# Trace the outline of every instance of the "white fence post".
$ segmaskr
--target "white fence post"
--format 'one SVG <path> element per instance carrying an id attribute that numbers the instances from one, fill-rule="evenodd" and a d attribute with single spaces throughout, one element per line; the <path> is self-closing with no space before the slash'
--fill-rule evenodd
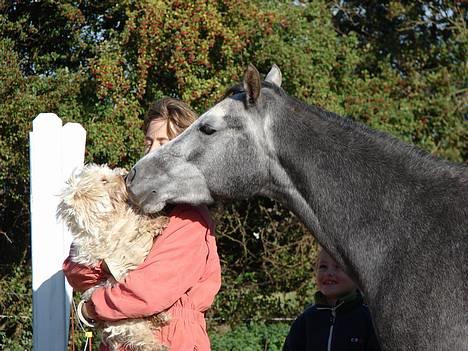
<path id="1" fill-rule="evenodd" d="M 33 122 L 33 130 L 30 134 L 30 138 L 31 234 L 32 269 L 33 307 L 33 347 L 35 351 L 63 351 L 67 349 L 68 339 L 68 324 L 70 309 L 71 289 L 65 282 L 62 270 L 62 263 L 68 254 L 69 246 L 71 241 L 70 236 L 62 224 L 56 220 L 56 211 L 59 200 L 58 196 L 73 169 L 83 164 L 86 132 L 79 124 L 73 123 L 62 126 L 62 122 L 55 114 L 47 113 L 40 113 Z"/>

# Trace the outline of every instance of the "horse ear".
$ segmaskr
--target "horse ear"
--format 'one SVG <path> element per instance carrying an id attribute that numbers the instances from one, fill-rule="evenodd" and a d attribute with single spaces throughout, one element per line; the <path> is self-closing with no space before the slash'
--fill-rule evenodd
<path id="1" fill-rule="evenodd" d="M 257 69 L 250 63 L 244 75 L 244 88 L 246 92 L 247 100 L 248 105 L 254 105 L 259 97 L 260 93 L 261 86 L 260 75 Z"/>
<path id="2" fill-rule="evenodd" d="M 265 81 L 272 83 L 280 87 L 282 82 L 282 76 L 281 72 L 279 68 L 276 64 L 273 64 L 271 69 L 265 78 Z"/>

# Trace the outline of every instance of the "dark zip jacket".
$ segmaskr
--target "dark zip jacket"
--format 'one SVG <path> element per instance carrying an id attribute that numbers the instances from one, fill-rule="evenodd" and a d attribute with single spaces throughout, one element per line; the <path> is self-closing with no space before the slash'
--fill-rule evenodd
<path id="1" fill-rule="evenodd" d="M 373 327 L 370 314 L 367 306 L 363 303 L 363 299 L 360 293 L 352 293 L 338 300 L 335 306 L 329 306 L 326 302 L 325 296 L 318 291 L 315 295 L 316 304 L 306 309 L 293 323 L 284 344 L 283 351 L 380 351 Z"/>

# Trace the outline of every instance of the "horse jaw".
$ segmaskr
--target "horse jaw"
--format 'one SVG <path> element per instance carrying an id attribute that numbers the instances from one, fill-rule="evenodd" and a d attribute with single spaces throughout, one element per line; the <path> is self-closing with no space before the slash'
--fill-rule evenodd
<path id="1" fill-rule="evenodd" d="M 195 205 L 210 204 L 214 201 L 206 186 L 200 186 L 203 184 L 195 184 L 191 183 L 190 189 L 183 186 L 176 190 L 164 190 L 170 187 L 165 187 L 163 183 L 158 182 L 157 189 L 153 186 L 153 181 L 146 186 L 136 186 L 129 185 L 128 188 L 129 199 L 145 213 L 155 213 L 160 211 L 168 204 L 190 204 Z"/>
<path id="2" fill-rule="evenodd" d="M 155 203 L 151 202 L 152 201 L 147 201 L 147 197 L 142 199 L 132 192 L 133 191 L 128 190 L 128 192 L 129 200 L 141 209 L 144 213 L 149 214 L 156 213 L 160 211 L 166 206 L 166 202 L 161 200 Z"/>
<path id="3" fill-rule="evenodd" d="M 154 213 L 162 210 L 168 204 L 180 204 L 185 203 L 194 205 L 209 204 L 214 201 L 207 186 L 205 179 L 199 170 L 194 166 L 177 158 L 172 159 L 170 167 L 165 163 L 170 156 L 171 151 L 168 144 L 156 152 L 147 155 L 143 158 L 139 160 L 129 173 L 126 179 L 127 188 L 129 199 L 146 213 Z"/>

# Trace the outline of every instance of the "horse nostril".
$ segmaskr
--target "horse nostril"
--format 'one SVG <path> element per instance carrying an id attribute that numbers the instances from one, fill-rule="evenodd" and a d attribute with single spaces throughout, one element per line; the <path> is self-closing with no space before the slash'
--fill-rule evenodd
<path id="1" fill-rule="evenodd" d="M 134 179 L 136 175 L 136 171 L 135 168 L 132 168 L 128 174 L 127 173 L 126 180 L 126 184 L 127 186 L 131 185 L 131 184 Z"/>

